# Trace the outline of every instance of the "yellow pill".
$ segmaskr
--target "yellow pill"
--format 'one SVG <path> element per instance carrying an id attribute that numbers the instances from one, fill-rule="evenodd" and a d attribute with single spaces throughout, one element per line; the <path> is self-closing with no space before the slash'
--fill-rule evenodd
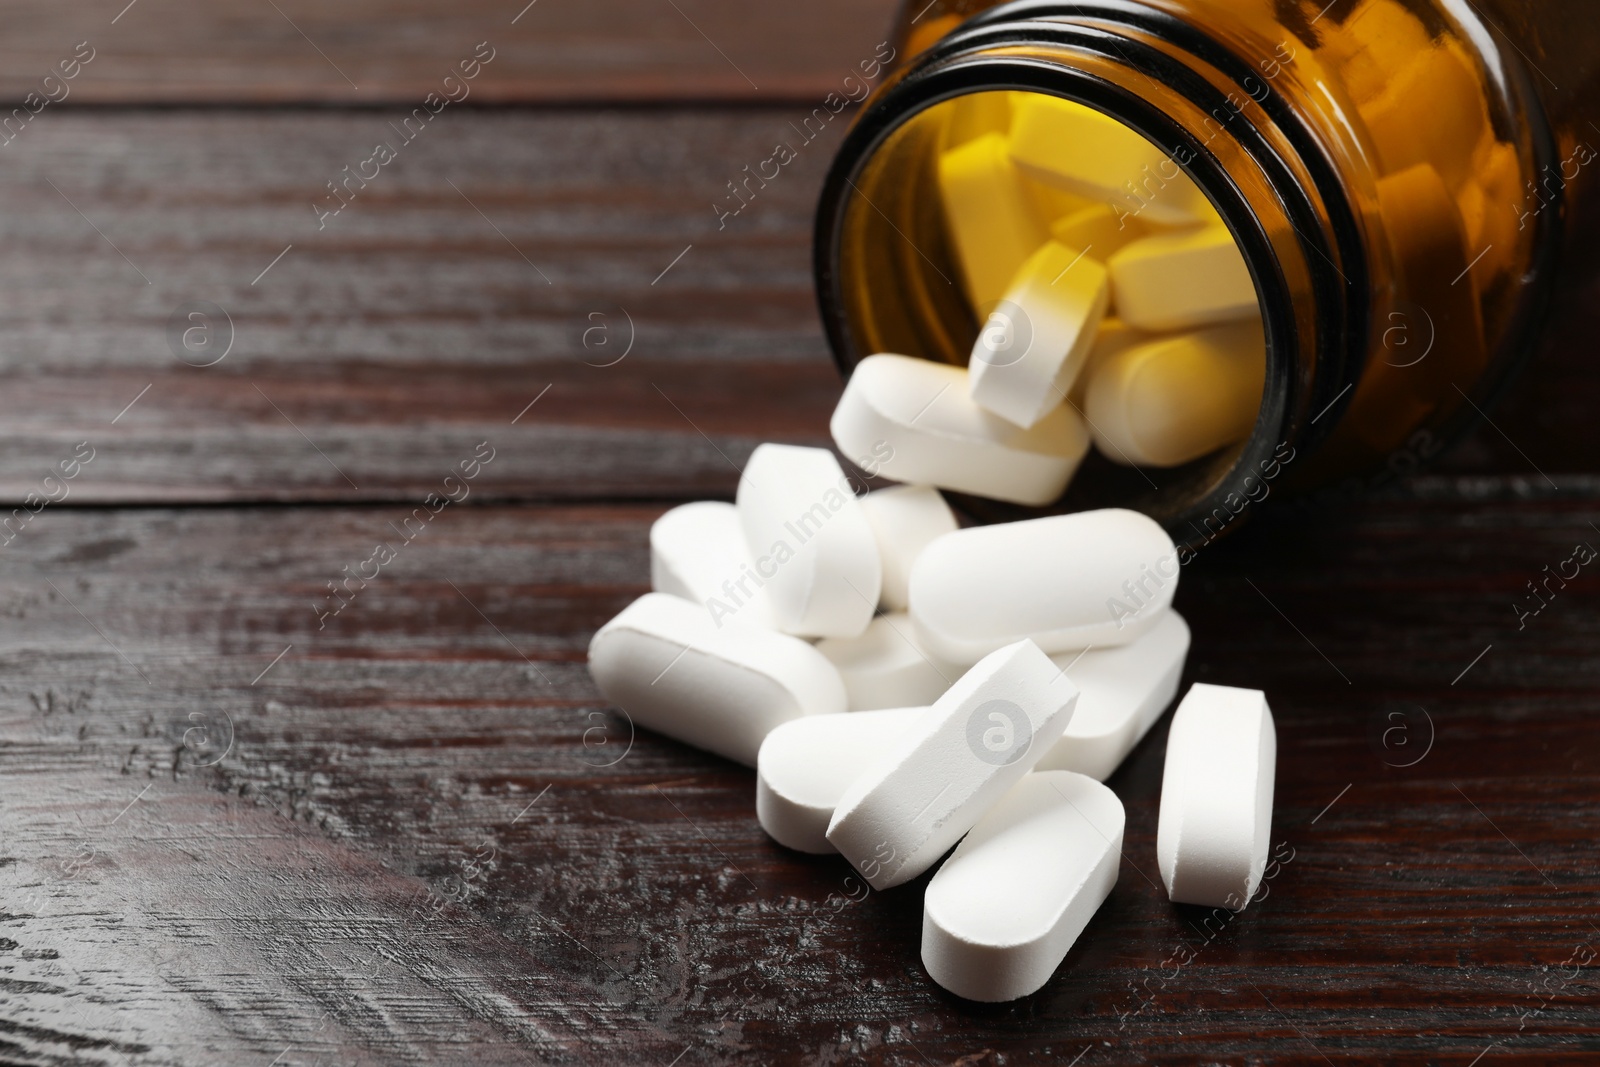
<path id="1" fill-rule="evenodd" d="M 1056 186 L 1046 184 L 1032 179 L 1018 170 L 1019 177 L 1028 191 L 1038 216 L 1047 227 L 1052 227 L 1069 216 L 1094 206 L 1095 202 Z"/>
<path id="2" fill-rule="evenodd" d="M 1200 189 L 1162 150 L 1117 120 L 1079 104 L 1040 94 L 1027 94 L 1013 103 L 1010 156 L 1024 175 L 1112 206 L 1118 214 L 1170 225 L 1191 224 L 1206 220 L 1211 207 Z"/>
<path id="3" fill-rule="evenodd" d="M 1489 124 L 1482 97 L 1483 93 L 1473 62 L 1454 40 L 1445 39 L 1413 56 L 1410 62 L 1393 75 L 1387 88 L 1361 110 L 1385 170 L 1393 174 L 1424 162 L 1435 167 L 1450 189 L 1459 188 L 1470 176 L 1473 152 Z"/>
<path id="4" fill-rule="evenodd" d="M 1265 373 L 1265 344 L 1260 320 L 1218 326 L 1128 347 L 1096 368 L 1087 391 L 1087 417 L 1095 444 L 1107 458 L 1123 465 L 1178 466 L 1245 438 L 1250 433 L 1260 406 Z"/>
<path id="5" fill-rule="evenodd" d="M 974 345 L 969 362 L 969 396 L 977 405 L 1023 428 L 1030 428 L 1064 400 L 1090 350 L 1108 303 L 1108 279 L 1105 267 L 1082 252 L 1053 241 L 1045 243 L 1021 268 L 1001 302 L 989 316 Z"/>
<path id="6" fill-rule="evenodd" d="M 1351 95 L 1361 102 L 1379 96 L 1398 68 L 1430 46 L 1430 36 L 1418 18 L 1403 6 L 1390 0 L 1370 0 L 1358 6 L 1337 28 L 1329 21 L 1328 31 L 1324 35 L 1324 49 L 1334 57 L 1334 64 Z"/>
<path id="7" fill-rule="evenodd" d="M 1480 281 L 1488 277 L 1494 268 L 1509 262 L 1516 250 L 1518 229 L 1533 224 L 1533 210 L 1539 206 L 1536 200 L 1525 202 L 1518 157 L 1514 146 L 1489 137 L 1474 153 L 1473 178 L 1463 187 L 1459 200 L 1461 214 L 1465 225 L 1468 255 L 1475 256 L 1491 247 L 1495 252 L 1472 266 L 1473 278 Z M 1527 219 L 1522 218 L 1524 211 L 1530 212 Z"/>
<path id="8" fill-rule="evenodd" d="M 1133 327 L 1157 331 L 1186 329 L 1258 315 L 1258 300 L 1252 278 L 1230 232 L 1221 226 L 1149 236 L 1125 246 L 1108 260 L 1116 315 Z"/>
<path id="9" fill-rule="evenodd" d="M 1121 216 L 1106 204 L 1092 204 L 1056 219 L 1050 226 L 1051 239 L 1060 244 L 1086 253 L 1103 263 L 1121 248 L 1145 235 L 1146 230 L 1132 219 Z"/>
<path id="10" fill-rule="evenodd" d="M 957 259 L 964 290 L 975 309 L 984 314 L 1000 300 L 1016 271 L 1047 239 L 1047 233 L 1039 220 L 1008 156 L 1005 136 L 990 132 L 939 156 L 938 176 L 947 229 Z"/>
<path id="11" fill-rule="evenodd" d="M 990 91 L 963 95 L 952 101 L 945 131 L 945 148 L 953 148 L 989 133 L 1005 134 L 1009 128 L 1011 113 L 1010 97 L 1014 94 L 1004 91 Z"/>
<path id="12" fill-rule="evenodd" d="M 1069 403 L 1080 410 L 1084 405 L 1089 385 L 1097 369 L 1123 350 L 1155 338 L 1151 333 L 1133 328 L 1114 316 L 1108 316 L 1102 319 L 1094 340 L 1068 392 Z"/>
<path id="13" fill-rule="evenodd" d="M 1480 303 L 1467 277 L 1470 263 L 1479 250 L 1469 252 L 1457 204 L 1435 169 L 1423 164 L 1380 180 L 1376 185 L 1378 211 L 1393 255 L 1394 282 L 1378 292 L 1374 328 L 1378 345 L 1356 390 L 1345 418 L 1355 435 L 1376 452 L 1397 448 L 1410 427 L 1420 426 L 1443 406 L 1460 402 L 1455 382 L 1465 383 L 1482 370 L 1487 360 Z"/>

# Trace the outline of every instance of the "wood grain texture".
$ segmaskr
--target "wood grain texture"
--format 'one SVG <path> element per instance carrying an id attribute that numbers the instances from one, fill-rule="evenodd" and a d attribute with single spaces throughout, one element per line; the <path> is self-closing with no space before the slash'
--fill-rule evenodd
<path id="1" fill-rule="evenodd" d="M 65 102 L 108 104 L 346 104 L 366 106 L 419 102 L 483 41 L 494 49 L 494 59 L 472 86 L 470 100 L 492 103 L 665 100 L 808 101 L 831 90 L 886 37 L 894 6 L 886 0 L 822 0 L 802 5 L 743 5 L 720 0 L 588 0 L 579 4 L 536 0 L 465 0 L 443 5 L 413 0 L 362 0 L 333 4 L 302 0 L 196 3 L 166 0 L 96 0 L 67 7 L 45 0 L 9 0 L 4 9 L 0 99 L 16 104 L 84 40 L 95 57 L 69 85 Z"/>
<path id="2" fill-rule="evenodd" d="M 486 472 L 481 489 L 503 499 L 689 497 L 730 494 L 743 457 L 765 438 L 820 444 L 840 387 L 817 322 L 808 255 L 816 190 L 845 117 L 805 144 L 792 127 L 802 111 L 619 110 L 445 113 L 320 228 L 313 203 L 334 204 L 324 185 L 394 132 L 381 113 L 176 112 L 153 114 L 44 113 L 25 137 L 0 148 L 0 278 L 0 499 L 19 501 L 82 440 L 97 452 L 71 489 L 79 503 L 418 498 L 478 442 L 491 439 L 509 459 Z M 1585 341 L 1600 324 L 1594 307 L 1575 310 L 1495 419 L 1444 471 L 1529 478 L 1547 490 L 1600 467 L 1600 445 L 1587 426 L 1598 371 Z M 801 145 L 798 158 L 721 226 L 714 204 L 733 205 L 725 185 L 782 139 Z M 194 301 L 214 303 L 227 317 L 200 320 L 213 353 L 233 341 L 216 365 L 196 368 L 175 356 Z"/>
<path id="3" fill-rule="evenodd" d="M 73 488 L 84 502 L 421 496 L 476 442 L 491 438 L 514 459 L 487 472 L 485 490 L 516 497 L 666 495 L 729 491 L 735 463 L 767 435 L 821 442 L 839 384 L 816 323 L 809 262 L 809 224 L 818 180 L 845 119 L 837 119 L 741 213 L 720 227 L 713 206 L 742 167 L 766 157 L 802 113 L 787 111 L 446 112 L 320 230 L 312 207 L 326 182 L 392 132 L 381 115 L 296 113 L 45 114 L 30 139 L 6 147 L 0 186 L 14 209 L 0 216 L 0 329 L 0 493 L 17 500 L 82 439 L 99 451 Z M 195 299 L 219 305 L 227 317 L 210 324 L 213 351 L 233 339 L 224 359 L 204 369 L 178 360 L 168 320 Z M 512 420 L 549 385 L 551 391 L 513 427 Z"/>
<path id="4" fill-rule="evenodd" d="M 1120 884 L 1057 974 L 1034 998 L 990 1008 L 942 995 L 918 965 L 921 882 L 867 897 L 841 860 L 800 856 L 773 845 L 755 825 L 751 772 L 629 726 L 597 696 L 582 664 L 588 635 L 647 584 L 646 529 L 659 507 L 448 507 L 320 630 L 323 584 L 392 533 L 403 508 L 47 509 L 4 551 L 0 760 L 7 776 L 4 899 L 6 1055 L 16 1062 L 434 1062 L 671 1062 L 1065 1063 L 1467 1063 L 1487 1047 L 1517 1062 L 1588 1063 L 1600 1050 L 1595 982 L 1600 682 L 1600 593 L 1585 573 L 1520 630 L 1513 607 L 1528 581 L 1595 534 L 1593 503 L 1527 502 L 1512 507 L 1398 497 L 1329 519 L 1270 512 L 1241 538 L 1208 547 L 1183 575 L 1177 601 L 1196 633 L 1186 679 L 1265 687 L 1279 723 L 1280 759 L 1273 843 L 1283 842 L 1266 898 L 1232 921 L 1168 904 L 1152 880 L 1164 722 L 1111 781 L 1130 813 Z"/>
<path id="5" fill-rule="evenodd" d="M 776 1063 L 989 1064 L 1581 1064 L 1598 1058 L 1600 595 L 1587 569 L 1532 615 L 1528 587 L 1600 534 L 1600 447 L 1591 431 L 1599 300 L 1558 315 L 1550 344 L 1487 425 L 1433 470 L 1377 497 L 1306 516 L 1277 500 L 1242 536 L 1204 548 L 1177 593 L 1196 640 L 1185 679 L 1264 687 L 1279 721 L 1280 769 L 1268 895 L 1236 919 L 1169 905 L 1152 879 L 1164 722 L 1111 780 L 1130 815 L 1119 886 L 1045 990 L 1010 1006 L 973 1006 L 941 993 L 918 964 L 922 885 L 868 895 L 841 860 L 788 853 L 758 829 L 751 772 L 640 730 L 600 699 L 583 664 L 591 632 L 647 587 L 647 525 L 672 501 L 731 494 L 743 458 L 763 439 L 820 444 L 840 387 L 816 322 L 809 255 L 814 198 L 846 117 L 809 142 L 796 128 L 881 40 L 887 3 L 736 6 L 709 0 L 470 3 L 22 3 L 3 11 L 3 93 L 18 98 L 82 39 L 97 53 L 70 89 L 0 150 L 0 533 L 0 1064 Z M 497 50 L 465 106 L 449 105 L 410 140 L 395 127 L 483 39 Z M 782 142 L 799 152 L 735 217 L 729 187 Z M 328 187 L 383 141 L 398 151 L 334 216 Z M 377 577 L 330 594 L 382 541 L 397 548 Z M 206 343 L 174 351 L 173 320 Z"/>

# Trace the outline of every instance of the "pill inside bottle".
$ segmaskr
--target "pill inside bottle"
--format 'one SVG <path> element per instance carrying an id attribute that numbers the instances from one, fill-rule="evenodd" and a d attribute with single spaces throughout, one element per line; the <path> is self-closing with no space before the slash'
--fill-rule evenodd
<path id="1" fill-rule="evenodd" d="M 990 91 L 962 96 L 931 109 L 940 125 L 932 174 L 942 245 L 954 274 L 950 299 L 976 330 L 965 359 L 968 374 L 955 386 L 974 407 L 1027 430 L 1064 407 L 1085 425 L 1102 467 L 1171 470 L 1236 450 L 1254 427 L 1266 371 L 1266 339 L 1254 281 L 1236 240 L 1200 187 L 1157 146 L 1119 121 L 1080 103 L 1033 91 Z"/>
<path id="2" fill-rule="evenodd" d="M 1098 3 L 1050 8 L 951 0 L 901 24 L 906 48 L 895 75 L 875 89 L 840 146 L 819 200 L 815 263 L 824 328 L 848 384 L 872 369 L 833 430 L 842 450 L 889 441 L 899 465 L 950 494 L 957 509 L 984 523 L 1111 507 L 1144 512 L 1191 548 L 1210 540 L 1271 493 L 1351 492 L 1414 468 L 1466 429 L 1529 351 L 1559 225 L 1519 193 L 1543 156 L 1539 102 L 1522 81 L 1496 77 L 1498 58 L 1450 18 L 1428 18 L 1420 0 L 1356 0 L 1308 26 L 1279 24 L 1267 5 L 1201 0 L 1180 4 Z M 1053 460 L 1050 475 L 974 477 L 934 450 L 961 451 L 971 442 Z"/>

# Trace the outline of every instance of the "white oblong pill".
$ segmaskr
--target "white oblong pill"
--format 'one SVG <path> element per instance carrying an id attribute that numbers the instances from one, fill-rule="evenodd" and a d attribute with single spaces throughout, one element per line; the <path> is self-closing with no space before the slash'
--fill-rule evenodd
<path id="1" fill-rule="evenodd" d="M 1080 417 L 1068 405 L 1060 405 L 1026 430 L 974 404 L 968 395 L 968 373 L 965 369 L 899 355 L 881 354 L 866 358 L 855 367 L 829 425 L 833 438 L 844 455 L 888 457 L 876 465 L 878 474 L 896 481 L 933 486 L 1021 504 L 1046 505 L 1059 497 L 1087 451 L 1089 437 Z"/>
<path id="2" fill-rule="evenodd" d="M 877 540 L 882 567 L 881 606 L 889 610 L 902 612 L 906 609 L 910 569 L 918 555 L 934 539 L 959 527 L 955 516 L 939 491 L 929 486 L 901 485 L 878 490 L 860 498 L 860 503 Z"/>
<path id="3" fill-rule="evenodd" d="M 1220 225 L 1146 237 L 1126 245 L 1106 260 L 1117 316 L 1136 328 L 1154 331 L 1180 330 L 1259 316 L 1259 302 L 1250 273 L 1231 233 Z"/>
<path id="4" fill-rule="evenodd" d="M 1125 824 L 1124 807 L 1110 789 L 1086 776 L 1062 770 L 1027 774 L 974 827 L 930 881 L 925 894 L 921 956 L 931 978 L 957 996 L 984 1002 L 1008 1001 L 1034 993 L 1046 983 L 1117 882 Z"/>
<path id="5" fill-rule="evenodd" d="M 790 633 L 812 636 L 856 636 L 864 630 L 874 614 L 880 597 L 881 565 L 875 536 L 839 463 L 829 450 L 777 444 L 758 445 L 745 467 L 737 489 L 736 506 L 757 574 L 766 580 L 765 590 L 780 628 Z"/>
<path id="6" fill-rule="evenodd" d="M 808 642 L 792 636 L 731 621 L 718 626 L 701 606 L 671 595 L 650 592 L 596 631 L 588 650 L 589 670 L 602 694 L 639 725 L 752 767 L 763 739 L 775 726 L 800 716 L 844 712 L 846 689 L 834 666 Z"/>
<path id="7" fill-rule="evenodd" d="M 1064 675 L 1033 642 L 1021 641 L 985 657 L 938 699 L 927 714 L 887 745 L 841 796 L 827 831 L 827 840 L 879 890 L 898 885 L 927 870 L 1057 741 L 1070 719 L 1078 693 Z"/>
<path id="8" fill-rule="evenodd" d="M 1085 410 L 1097 447 L 1109 459 L 1122 465 L 1176 466 L 1196 459 L 1249 436 L 1260 410 L 1266 366 L 1264 333 L 1259 319 L 1154 339 L 1127 347 L 1097 365 L 1087 390 Z"/>
<path id="9" fill-rule="evenodd" d="M 1194 181 L 1157 146 L 1115 118 L 1083 105 L 1039 93 L 1019 94 L 1013 104 L 1009 148 L 1015 167 L 1035 180 L 1060 186 L 1097 202 L 1111 203 L 1120 214 L 1169 225 L 1193 224 L 1214 214 L 1214 209 Z"/>
<path id="10" fill-rule="evenodd" d="M 1262 691 L 1195 683 L 1174 713 L 1168 737 L 1158 820 L 1157 847 L 1159 869 L 1171 901 L 1243 910 L 1260 884 L 1267 860 L 1275 776 L 1276 740 L 1272 716 Z"/>
<path id="11" fill-rule="evenodd" d="M 650 536 L 652 590 L 697 602 L 709 611 L 714 621 L 730 619 L 771 629 L 777 628 L 777 621 L 763 587 L 765 582 L 755 573 L 736 508 L 727 502 L 703 501 L 681 505 L 666 512 L 651 525 Z"/>
<path id="12" fill-rule="evenodd" d="M 777 843 L 802 852 L 824 855 L 837 851 L 826 839 L 827 828 L 840 797 L 883 747 L 931 710 L 927 707 L 907 707 L 853 713 L 807 716 L 781 724 L 768 735 L 758 752 L 756 807 L 759 824 Z"/>
<path id="13" fill-rule="evenodd" d="M 1029 638 L 1049 653 L 1127 644 L 1150 630 L 1173 600 L 1181 566 L 1174 543 L 1157 522 L 1132 510 L 1104 509 L 959 530 L 930 544 L 914 565 L 910 585 L 910 613 L 922 648 L 950 662 L 969 663 L 1012 642 Z"/>
<path id="14" fill-rule="evenodd" d="M 947 231 L 960 268 L 959 273 L 969 300 L 981 314 L 1000 299 L 1015 270 L 1046 240 L 1047 235 L 1009 157 L 1005 135 L 990 132 L 939 155 L 937 174 Z"/>
<path id="15" fill-rule="evenodd" d="M 1109 289 L 1106 269 L 1083 252 L 1050 240 L 1023 264 L 999 304 L 991 311 L 972 348 L 968 364 L 970 397 L 980 406 L 1022 427 L 1031 427 L 1062 402 L 1086 358 L 1108 304 Z"/>
<path id="16" fill-rule="evenodd" d="M 964 668 L 937 660 L 919 646 L 909 617 L 903 614 L 889 614 L 875 617 L 864 633 L 854 638 L 825 638 L 815 646 L 838 670 L 845 684 L 850 711 L 930 705 L 964 673 Z"/>
<path id="17" fill-rule="evenodd" d="M 1190 644 L 1190 630 L 1175 610 L 1167 609 L 1149 631 L 1128 645 L 1057 654 L 1052 658 L 1081 692 L 1078 705 L 1063 737 L 1040 762 L 1036 769 L 1074 771 L 1104 782 L 1138 744 L 1175 697 Z"/>

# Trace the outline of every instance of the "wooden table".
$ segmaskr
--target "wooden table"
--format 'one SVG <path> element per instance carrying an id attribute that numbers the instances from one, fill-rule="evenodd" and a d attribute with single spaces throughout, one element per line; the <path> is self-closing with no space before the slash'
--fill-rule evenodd
<path id="1" fill-rule="evenodd" d="M 720 230 L 713 204 L 881 41 L 890 12 L 883 0 L 749 6 L 715 0 L 243 2 L 25 0 L 1 13 L 7 98 L 19 97 L 85 40 L 94 58 L 0 150 L 0 494 L 21 511 L 1 552 L 0 1063 L 377 1063 L 1398 1064 L 1593 1063 L 1600 1054 L 1594 959 L 1600 952 L 1600 586 L 1588 569 L 1519 626 L 1527 586 L 1600 534 L 1600 445 L 1593 433 L 1592 313 L 1574 317 L 1488 426 L 1431 473 L 1328 517 L 1279 507 L 1187 569 L 1177 600 L 1196 634 L 1186 678 L 1265 688 L 1279 723 L 1280 765 L 1268 897 L 1231 922 L 1168 904 L 1152 879 L 1163 724 L 1111 780 L 1130 816 L 1120 883 L 1046 989 L 1016 1004 L 975 1007 L 934 987 L 918 964 L 921 884 L 862 898 L 843 861 L 787 853 L 757 828 L 750 771 L 630 727 L 600 699 L 583 666 L 589 634 L 647 586 L 647 525 L 674 502 L 732 495 L 736 465 L 763 439 L 820 444 L 839 386 L 815 320 L 808 256 L 812 202 L 843 119 Z M 482 41 L 494 57 L 407 142 L 395 129 Z M 400 148 L 333 216 L 328 186 L 382 141 Z"/>

